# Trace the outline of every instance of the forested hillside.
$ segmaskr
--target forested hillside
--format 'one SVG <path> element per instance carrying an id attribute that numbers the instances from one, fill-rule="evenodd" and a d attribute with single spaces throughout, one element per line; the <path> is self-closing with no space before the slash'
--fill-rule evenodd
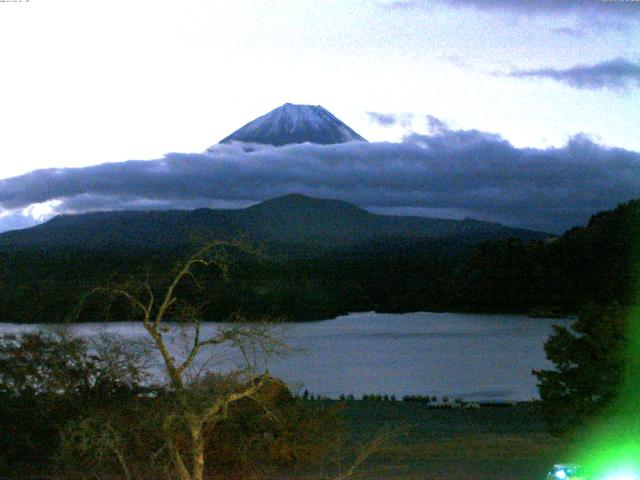
<path id="1" fill-rule="evenodd" d="M 586 227 L 573 229 L 553 240 L 501 239 L 475 244 L 468 239 L 398 238 L 375 239 L 314 250 L 304 247 L 299 255 L 285 256 L 286 244 L 280 244 L 274 254 L 266 244 L 258 256 L 239 255 L 233 259 L 229 279 L 225 280 L 212 275 L 205 284 L 207 303 L 202 307 L 205 320 L 224 320 L 237 311 L 251 319 L 266 316 L 288 320 L 323 319 L 351 311 L 440 311 L 515 312 L 546 316 L 573 314 L 588 302 L 605 303 L 612 301 L 627 304 L 634 300 L 640 253 L 637 240 L 640 236 L 640 201 L 636 200 L 594 216 Z M 0 320 L 7 322 L 54 322 L 66 319 L 85 293 L 96 287 L 149 279 L 151 284 L 159 284 L 166 272 L 187 255 L 188 248 L 145 249 L 84 249 L 80 246 L 51 248 L 34 246 L 0 252 Z M 93 295 L 85 305 L 79 320 L 127 319 L 127 311 L 108 308 L 109 298 Z M 185 290 L 182 296 L 187 300 L 196 293 Z"/>

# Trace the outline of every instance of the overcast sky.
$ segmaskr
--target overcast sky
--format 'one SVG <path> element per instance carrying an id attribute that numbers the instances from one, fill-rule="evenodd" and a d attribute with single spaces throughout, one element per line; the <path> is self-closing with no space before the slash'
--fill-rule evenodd
<path id="1" fill-rule="evenodd" d="M 382 167 L 376 164 L 328 163 L 298 186 L 303 192 L 341 196 L 373 209 L 457 217 L 469 215 L 521 226 L 545 226 L 556 231 L 588 218 L 588 213 L 640 195 L 638 188 L 640 135 L 640 2 L 585 0 L 350 0 L 219 0 L 34 0 L 0 4 L 0 180 L 0 231 L 35 223 L 54 213 L 97 208 L 142 206 L 241 205 L 296 188 L 278 183 L 264 187 L 269 176 L 249 177 L 263 187 L 252 195 L 240 184 L 224 195 L 202 192 L 188 199 L 152 188 L 145 194 L 143 171 L 167 172 L 163 186 L 189 171 L 176 172 L 176 158 L 192 159 L 200 177 L 218 172 L 198 155 L 163 156 L 169 152 L 199 153 L 247 122 L 285 102 L 321 104 L 371 142 L 362 158 L 394 157 L 398 170 L 385 166 L 390 182 L 376 186 L 382 194 L 349 193 L 348 187 L 336 187 L 329 165 L 345 174 L 377 179 Z M 463 177 L 484 162 L 485 173 L 472 182 L 474 191 L 491 192 L 494 201 L 479 200 L 462 187 L 450 189 L 453 172 Z M 455 157 L 456 145 L 434 145 L 439 141 L 458 141 L 472 131 L 494 149 Z M 145 169 L 136 168 L 138 186 L 124 187 L 125 160 L 153 160 Z M 410 183 L 417 164 L 431 168 L 428 176 L 422 169 L 414 192 L 403 193 L 397 184 Z M 597 185 L 574 180 L 579 171 L 606 174 Z M 439 164 L 440 176 L 433 173 L 434 152 L 445 152 L 452 168 Z M 534 204 L 523 210 L 509 194 L 534 201 L 523 189 L 538 192 Z M 567 175 L 563 191 L 549 189 L 549 175 Z M 336 147 L 316 148 L 314 155 L 324 161 L 335 156 Z M 252 160 L 287 157 L 286 150 L 257 154 Z M 114 188 L 96 190 L 96 171 Z M 239 168 L 238 154 L 226 152 L 230 168 Z M 571 155 L 578 144 L 586 169 Z M 568 198 L 586 199 L 569 212 Z M 518 179 L 508 173 L 514 165 L 521 165 Z M 518 164 L 525 158 L 543 159 L 538 163 Z M 84 170 L 80 168 L 107 162 L 111 165 Z M 338 153 L 350 159 L 352 147 Z M 185 188 L 197 185 L 197 177 L 185 183 Z M 429 155 L 415 156 L 417 147 Z M 56 169 L 29 174 L 35 169 Z"/>

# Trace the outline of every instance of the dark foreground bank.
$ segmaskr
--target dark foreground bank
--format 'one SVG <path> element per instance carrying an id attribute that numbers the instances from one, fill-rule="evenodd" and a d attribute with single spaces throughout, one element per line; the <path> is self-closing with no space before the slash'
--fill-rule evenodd
<path id="1" fill-rule="evenodd" d="M 353 401 L 347 403 L 341 414 L 351 442 L 357 443 L 373 437 L 383 430 L 397 430 L 397 436 L 369 458 L 360 471 L 360 477 L 373 480 L 382 479 L 479 480 L 529 480 L 544 479 L 549 468 L 552 464 L 567 460 L 568 444 L 546 432 L 538 404 L 528 402 L 507 406 L 483 406 L 478 409 L 449 409 L 427 408 L 425 404 L 414 402 L 375 402 Z"/>

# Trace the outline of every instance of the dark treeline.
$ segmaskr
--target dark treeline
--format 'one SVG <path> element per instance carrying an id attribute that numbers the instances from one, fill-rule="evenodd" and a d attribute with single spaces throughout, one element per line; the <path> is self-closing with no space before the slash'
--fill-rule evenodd
<path id="1" fill-rule="evenodd" d="M 233 257 L 228 279 L 212 274 L 204 284 L 203 317 L 208 320 L 224 320 L 239 312 L 246 318 L 268 317 L 294 321 L 328 318 L 347 312 L 373 310 L 381 312 L 443 311 L 522 313 L 545 316 L 577 313 L 587 303 L 632 303 L 640 259 L 640 201 L 636 200 L 593 216 L 586 228 L 573 228 L 556 239 L 544 241 L 500 240 L 476 244 L 438 240 L 387 240 L 315 252 L 305 246 L 267 245 L 262 255 Z M 182 249 L 138 251 L 24 248 L 16 251 L 0 253 L 0 320 L 17 322 L 54 322 L 66 320 L 84 296 L 96 287 L 146 279 L 152 284 L 189 253 Z M 127 310 L 108 308 L 108 298 L 93 294 L 86 301 L 78 320 L 127 320 Z M 194 297 L 196 292 L 185 289 L 181 294 L 188 299 Z"/>

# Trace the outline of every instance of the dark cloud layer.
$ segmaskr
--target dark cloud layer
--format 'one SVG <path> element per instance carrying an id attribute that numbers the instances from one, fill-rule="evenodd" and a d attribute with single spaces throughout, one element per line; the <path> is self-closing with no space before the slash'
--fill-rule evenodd
<path id="1" fill-rule="evenodd" d="M 561 82 L 577 88 L 594 89 L 609 89 L 621 91 L 627 90 L 633 87 L 640 87 L 640 64 L 631 62 L 623 58 L 618 58 L 592 65 L 579 65 L 566 69 L 556 69 L 548 68 L 528 70 L 519 70 L 508 73 L 509 77 L 530 78 L 546 78 Z"/>
<path id="2" fill-rule="evenodd" d="M 385 7 L 398 11 L 417 9 L 423 9 L 429 11 L 434 11 L 444 6 L 452 8 L 472 10 L 494 14 L 521 17 L 537 17 L 541 16 L 561 18 L 572 23 L 563 27 L 553 28 L 552 31 L 562 35 L 581 36 L 598 31 L 626 31 L 632 28 L 636 28 L 640 22 L 640 2 L 627 0 L 398 0 L 385 3 Z"/>
<path id="3" fill-rule="evenodd" d="M 603 0 L 436 0 L 399 0 L 388 4 L 391 8 L 412 8 L 429 6 L 443 3 L 455 8 L 474 8 L 479 10 L 498 11 L 506 11 L 515 13 L 530 14 L 577 13 L 595 13 L 636 18 L 640 18 L 640 7 L 637 2 L 629 1 Z"/>
<path id="4" fill-rule="evenodd" d="M 15 211 L 31 204 L 58 199 L 57 212 L 133 208 L 193 208 L 199 206 L 240 206 L 289 193 L 300 193 L 323 198 L 340 198 L 377 211 L 443 213 L 455 216 L 458 211 L 467 216 L 518 226 L 558 232 L 585 221 L 595 212 L 613 207 L 618 203 L 640 196 L 640 153 L 601 146 L 582 136 L 574 137 L 563 147 L 546 149 L 516 148 L 499 136 L 475 130 L 452 130 L 436 119 L 432 119 L 433 129 L 429 135 L 411 134 L 401 143 L 372 143 L 356 142 L 334 145 L 305 144 L 265 148 L 249 152 L 237 145 L 220 145 L 209 154 L 170 154 L 160 160 L 104 164 L 85 168 L 40 170 L 18 177 L 0 180 L 0 208 Z"/>

